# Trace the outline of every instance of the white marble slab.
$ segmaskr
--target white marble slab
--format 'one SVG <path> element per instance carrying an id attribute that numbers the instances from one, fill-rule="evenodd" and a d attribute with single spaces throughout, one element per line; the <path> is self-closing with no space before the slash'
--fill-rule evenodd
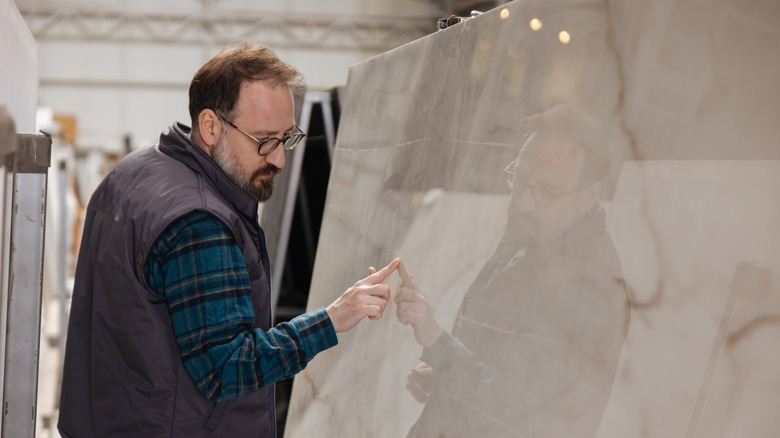
<path id="1" fill-rule="evenodd" d="M 514 2 L 354 66 L 350 71 L 310 298 L 309 308 L 327 305 L 372 266 L 401 257 L 431 301 L 442 327 L 450 329 L 465 293 L 494 250 L 504 230 L 509 195 L 502 170 L 514 159 L 529 129 L 523 119 L 562 102 L 582 107 L 602 123 L 613 160 L 601 196 L 631 299 L 630 323 L 597 432 L 596 437 L 775 437 L 780 427 L 780 349 L 776 347 L 780 329 L 780 197 L 780 3 L 773 0 L 731 1 L 530 1 Z M 410 327 L 399 324 L 391 305 L 381 321 L 366 321 L 339 338 L 341 345 L 318 356 L 295 380 L 285 436 L 404 437 L 424 409 L 405 389 L 407 373 L 419 362 L 422 349 L 415 341 Z M 493 406 L 516 406 L 519 426 L 507 429 L 505 436 L 546 436 L 553 429 L 561 436 L 579 436 L 576 421 L 568 423 L 542 409 L 526 411 L 524 395 L 498 396 Z M 540 349 L 507 352 L 535 365 L 518 371 L 517 380 L 543 387 L 557 364 Z M 608 315 L 576 315 L 545 317 L 542 323 L 565 328 L 579 317 Z M 587 408 L 590 393 L 584 391 L 567 409 Z M 534 17 L 543 23 L 538 31 L 529 26 Z M 458 412 L 438 413 L 456 422 Z M 559 38 L 563 30 L 570 36 L 566 45 Z M 394 276 L 389 281 L 397 291 L 400 281 Z"/>

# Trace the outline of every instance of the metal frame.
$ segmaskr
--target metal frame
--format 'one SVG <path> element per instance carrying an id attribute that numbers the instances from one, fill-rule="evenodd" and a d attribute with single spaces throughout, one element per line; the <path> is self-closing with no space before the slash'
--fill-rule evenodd
<path id="1" fill-rule="evenodd" d="M 245 11 L 206 7 L 191 12 L 153 13 L 106 8 L 88 9 L 60 6 L 50 2 L 41 5 L 17 5 L 36 40 L 71 40 L 198 44 L 209 43 L 225 44 L 238 39 L 253 39 L 276 48 L 350 49 L 386 51 L 434 32 L 436 18 L 398 17 L 365 17 L 336 14 L 276 13 L 256 10 Z"/>
<path id="2" fill-rule="evenodd" d="M 13 180 L 10 211 L 10 238 L 6 245 L 10 245 L 7 281 L 7 312 L 4 360 L 2 426 L 0 437 L 31 437 L 35 436 L 37 398 L 43 267 L 48 169 L 51 161 L 51 137 L 47 135 L 21 134 L 18 139 L 18 151 L 8 157 L 12 159 L 8 166 Z"/>
<path id="3" fill-rule="evenodd" d="M 306 146 L 305 138 L 293 154 L 285 201 L 284 201 L 279 233 L 279 241 L 276 253 L 272 262 L 272 283 L 271 300 L 272 310 L 276 308 L 281 292 L 281 286 L 290 234 L 301 175 Z M 329 157 L 332 162 L 335 145 L 335 126 L 331 102 L 331 96 L 329 92 L 306 92 L 301 110 L 299 125 L 307 132 L 311 124 L 311 116 L 313 107 L 316 103 L 321 106 Z"/>

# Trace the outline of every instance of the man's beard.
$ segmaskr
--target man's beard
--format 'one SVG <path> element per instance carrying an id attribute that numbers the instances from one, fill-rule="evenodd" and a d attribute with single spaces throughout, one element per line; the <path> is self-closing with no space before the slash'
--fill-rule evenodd
<path id="1" fill-rule="evenodd" d="M 228 145 L 226 137 L 213 149 L 212 157 L 217 164 L 227 175 L 231 182 L 256 196 L 261 203 L 267 201 L 273 193 L 274 186 L 273 181 L 274 176 L 282 171 L 281 169 L 271 164 L 267 164 L 261 168 L 253 172 L 248 179 L 243 176 L 243 169 L 238 159 Z M 259 179 L 259 185 L 253 183 Z"/>
<path id="2" fill-rule="evenodd" d="M 521 213 L 515 212 L 509 212 L 504 238 L 517 244 L 521 247 L 527 248 L 535 243 L 537 239 L 538 225 L 536 218 L 532 214 L 525 212 Z"/>
<path id="3" fill-rule="evenodd" d="M 547 245 L 555 239 L 566 233 L 581 217 L 575 205 L 567 212 L 555 223 L 549 223 L 542 224 L 536 216 L 529 212 L 525 212 L 509 211 L 504 239 L 516 242 L 523 247 L 528 248 Z"/>

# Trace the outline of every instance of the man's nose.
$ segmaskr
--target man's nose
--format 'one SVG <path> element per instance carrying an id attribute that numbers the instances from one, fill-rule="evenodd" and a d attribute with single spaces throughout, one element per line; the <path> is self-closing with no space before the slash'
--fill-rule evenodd
<path id="1" fill-rule="evenodd" d="M 285 153 L 283 145 L 278 145 L 280 146 L 273 150 L 270 154 L 265 157 L 265 161 L 269 164 L 271 164 L 279 168 L 279 169 L 283 169 L 285 162 Z"/>

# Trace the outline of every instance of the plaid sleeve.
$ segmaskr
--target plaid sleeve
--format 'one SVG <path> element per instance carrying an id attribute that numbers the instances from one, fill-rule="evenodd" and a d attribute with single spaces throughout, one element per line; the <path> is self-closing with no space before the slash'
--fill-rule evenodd
<path id="1" fill-rule="evenodd" d="M 245 261 L 231 233 L 223 223 L 210 214 L 195 211 L 173 223 L 158 239 L 152 249 L 147 268 L 147 279 L 152 290 L 167 302 L 176 338 L 184 365 L 205 397 L 215 401 L 231 399 L 282 379 L 291 377 L 304 368 L 316 354 L 337 344 L 336 334 L 326 311 L 321 308 L 305 314 L 265 331 L 252 328 L 255 318 L 251 297 L 252 293 Z"/>

